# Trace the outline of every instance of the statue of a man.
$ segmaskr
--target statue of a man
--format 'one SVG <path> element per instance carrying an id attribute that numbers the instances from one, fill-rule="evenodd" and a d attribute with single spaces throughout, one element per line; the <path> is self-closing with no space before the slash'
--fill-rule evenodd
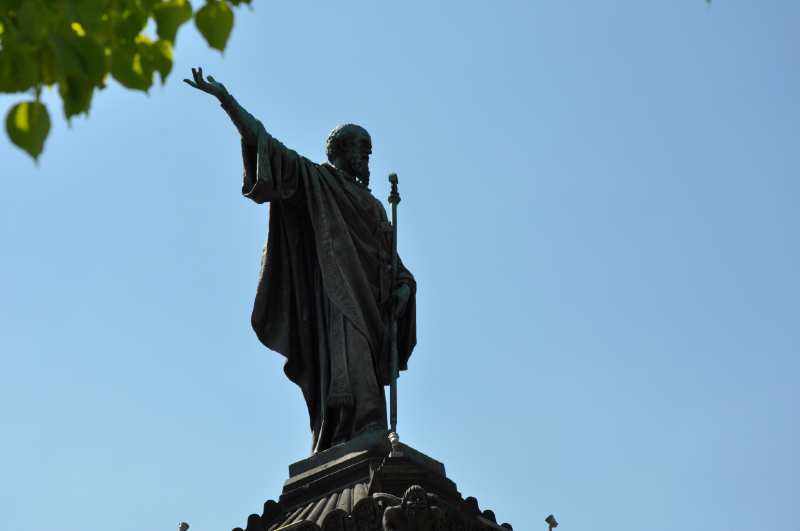
<path id="1" fill-rule="evenodd" d="M 243 195 L 257 203 L 271 202 L 269 228 L 251 320 L 257 336 L 264 345 L 286 357 L 285 374 L 301 388 L 309 410 L 313 452 L 321 451 L 365 431 L 387 429 L 386 410 L 383 386 L 390 384 L 388 323 L 397 318 L 399 362 L 403 371 L 416 342 L 415 307 L 416 282 L 398 259 L 397 282 L 392 286 L 391 245 L 392 231 L 382 204 L 369 192 L 369 160 L 372 148 L 370 135 L 362 127 L 352 124 L 337 126 L 327 138 L 327 163 L 316 164 L 281 144 L 212 77 L 203 78 L 202 69 L 192 69 L 193 80 L 184 80 L 191 86 L 216 97 L 241 134 L 244 169 Z"/>

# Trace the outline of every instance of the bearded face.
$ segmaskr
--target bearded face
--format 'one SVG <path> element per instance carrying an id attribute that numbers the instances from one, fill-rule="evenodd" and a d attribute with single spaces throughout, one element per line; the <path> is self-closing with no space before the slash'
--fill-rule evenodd
<path id="1" fill-rule="evenodd" d="M 354 124 L 345 124 L 336 127 L 329 136 L 327 142 L 327 152 L 329 161 L 337 168 L 346 172 L 364 183 L 368 184 L 370 175 L 369 166 L 369 157 L 372 152 L 372 145 L 370 136 L 364 128 Z"/>
<path id="2" fill-rule="evenodd" d="M 343 156 L 346 167 L 342 168 L 365 182 L 369 182 L 370 173 L 369 166 L 369 158 L 372 152 L 371 140 L 369 136 L 359 135 L 353 135 L 345 145 L 345 152 Z"/>

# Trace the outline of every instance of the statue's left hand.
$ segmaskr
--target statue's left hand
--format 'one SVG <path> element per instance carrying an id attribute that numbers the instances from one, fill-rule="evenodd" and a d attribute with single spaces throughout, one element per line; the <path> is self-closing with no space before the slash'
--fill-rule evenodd
<path id="1" fill-rule="evenodd" d="M 217 97 L 221 102 L 223 97 L 227 95 L 228 92 L 223 84 L 218 82 L 211 76 L 208 76 L 206 80 L 203 76 L 202 67 L 192 68 L 193 81 L 188 79 L 182 80 L 192 87 Z"/>
<path id="2" fill-rule="evenodd" d="M 393 299 L 395 311 L 394 318 L 397 319 L 403 314 L 410 298 L 411 294 L 411 288 L 407 284 L 403 283 L 398 286 L 393 293 Z"/>

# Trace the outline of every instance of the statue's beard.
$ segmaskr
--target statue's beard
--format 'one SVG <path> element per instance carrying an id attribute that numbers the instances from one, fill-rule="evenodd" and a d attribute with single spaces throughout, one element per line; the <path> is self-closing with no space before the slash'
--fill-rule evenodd
<path id="1" fill-rule="evenodd" d="M 340 158 L 337 168 L 344 171 L 353 177 L 358 181 L 366 185 L 369 183 L 370 173 L 368 160 L 364 160 L 361 158 L 348 158 L 341 160 Z"/>
<path id="2" fill-rule="evenodd" d="M 368 163 L 364 163 L 359 160 L 352 165 L 353 169 L 354 176 L 366 184 L 370 183 L 369 182 L 370 176 L 370 171 L 368 165 Z"/>

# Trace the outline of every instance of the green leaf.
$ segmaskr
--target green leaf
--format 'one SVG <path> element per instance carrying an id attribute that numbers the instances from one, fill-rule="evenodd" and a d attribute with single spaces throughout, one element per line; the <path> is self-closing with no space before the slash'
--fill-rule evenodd
<path id="1" fill-rule="evenodd" d="M 26 0 L 21 6 L 17 14 L 18 25 L 21 33 L 29 42 L 37 42 L 46 38 L 48 34 L 48 27 L 51 14 L 46 6 L 37 0 Z"/>
<path id="2" fill-rule="evenodd" d="M 192 18 L 193 10 L 191 5 L 188 0 L 171 0 L 155 5 L 154 15 L 158 37 L 174 43 L 179 27 Z"/>
<path id="3" fill-rule="evenodd" d="M 39 63 L 39 80 L 41 85 L 50 86 L 57 81 L 57 70 L 55 54 L 50 46 L 41 47 L 37 56 Z"/>
<path id="4" fill-rule="evenodd" d="M 87 35 L 86 37 L 75 37 L 71 39 L 80 61 L 83 73 L 89 82 L 95 85 L 102 85 L 108 72 L 108 61 L 103 47 L 93 38 Z"/>
<path id="5" fill-rule="evenodd" d="M 89 34 L 93 34 L 100 33 L 105 26 L 104 17 L 108 15 L 108 2 L 104 0 L 69 0 L 68 6 L 71 8 L 68 12 L 69 20 L 78 23 Z"/>
<path id="6" fill-rule="evenodd" d="M 116 48 L 112 51 L 111 68 L 111 73 L 114 78 L 125 87 L 136 90 L 147 91 L 152 84 L 152 76 L 154 68 L 151 62 L 143 58 L 138 45 L 136 46 L 121 46 Z"/>
<path id="7" fill-rule="evenodd" d="M 66 38 L 57 34 L 49 36 L 48 42 L 53 54 L 55 61 L 55 69 L 57 74 L 62 76 L 71 75 L 80 75 L 83 71 L 80 59 L 73 43 Z"/>
<path id="8" fill-rule="evenodd" d="M 115 21 L 114 27 L 114 31 L 118 39 L 124 42 L 133 40 L 144 28 L 150 15 L 140 7 L 137 2 L 125 2 L 126 6 L 116 17 L 112 11 L 112 17 Z"/>
<path id="9" fill-rule="evenodd" d="M 9 111 L 6 117 L 6 130 L 9 137 L 14 144 L 22 149 L 35 159 L 40 155 L 50 128 L 50 120 L 47 108 L 41 103 L 34 100 L 15 104 Z"/>
<path id="10" fill-rule="evenodd" d="M 101 85 L 107 72 L 107 62 L 103 48 L 90 36 L 79 37 L 76 33 L 71 31 L 65 35 L 53 34 L 48 40 L 55 60 L 55 67 L 57 74 L 61 77 L 71 76 L 84 78 L 93 85 Z"/>
<path id="11" fill-rule="evenodd" d="M 173 48 L 170 42 L 171 41 L 159 39 L 149 47 L 150 60 L 151 60 L 155 70 L 159 73 L 162 85 L 165 83 L 167 77 L 171 71 L 173 64 Z"/>
<path id="12" fill-rule="evenodd" d="M 68 76 L 59 80 L 59 94 L 61 95 L 65 117 L 69 120 L 73 116 L 83 113 L 88 114 L 94 89 L 94 85 L 85 78 L 72 76 Z"/>
<path id="13" fill-rule="evenodd" d="M 15 11 L 22 5 L 22 0 L 0 0 L 0 13 L 10 11 Z"/>
<path id="14" fill-rule="evenodd" d="M 149 13 L 151 13 L 156 6 L 162 2 L 162 0 L 135 0 L 140 3 L 143 9 Z"/>
<path id="15" fill-rule="evenodd" d="M 198 29 L 205 39 L 210 47 L 223 51 L 232 30 L 234 22 L 234 16 L 232 11 L 226 3 L 216 0 L 208 0 L 206 4 L 195 15 L 195 23 Z"/>
<path id="16" fill-rule="evenodd" d="M 142 76 L 146 76 L 152 85 L 152 75 L 157 69 L 157 65 L 158 57 L 156 44 L 147 37 L 143 35 L 139 35 L 136 40 L 136 52 L 139 57 L 139 70 L 137 70 Z"/>
<path id="17" fill-rule="evenodd" d="M 36 58 L 31 48 L 26 46 L 12 46 L 0 48 L 0 92 L 12 93 L 25 91 L 33 87 L 38 81 L 37 63 Z"/>

